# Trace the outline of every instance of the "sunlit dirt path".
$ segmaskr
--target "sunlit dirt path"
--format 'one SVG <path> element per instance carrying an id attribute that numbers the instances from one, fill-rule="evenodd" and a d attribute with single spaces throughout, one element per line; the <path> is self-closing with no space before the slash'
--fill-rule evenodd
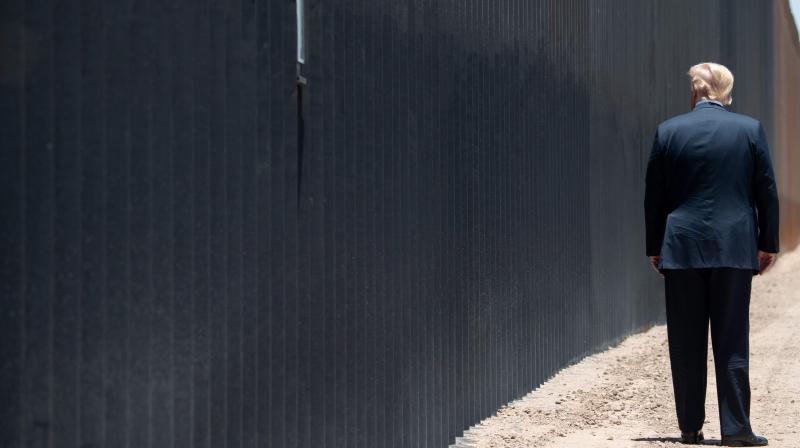
<path id="1" fill-rule="evenodd" d="M 464 447 L 629 447 L 684 446 L 677 442 L 678 431 L 674 408 L 665 327 L 657 326 L 645 332 L 631 336 L 615 347 L 586 359 L 562 371 L 532 393 L 498 410 L 497 415 L 468 430 L 455 446 Z M 755 431 L 768 437 L 772 447 L 800 447 L 800 249 L 783 255 L 767 275 L 754 277 L 751 305 L 751 378 L 752 394 L 751 419 Z M 705 435 L 707 445 L 719 445 L 719 428 L 713 360 L 709 349 L 709 381 L 707 391 Z"/>

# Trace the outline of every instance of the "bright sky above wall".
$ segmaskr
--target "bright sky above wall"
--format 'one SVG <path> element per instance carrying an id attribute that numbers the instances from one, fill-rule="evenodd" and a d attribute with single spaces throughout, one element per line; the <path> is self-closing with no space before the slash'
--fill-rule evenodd
<path id="1" fill-rule="evenodd" d="M 795 19 L 795 22 L 798 27 L 799 31 L 800 29 L 800 25 L 798 25 L 798 19 L 800 16 L 800 0 L 789 0 L 790 8 Z"/>

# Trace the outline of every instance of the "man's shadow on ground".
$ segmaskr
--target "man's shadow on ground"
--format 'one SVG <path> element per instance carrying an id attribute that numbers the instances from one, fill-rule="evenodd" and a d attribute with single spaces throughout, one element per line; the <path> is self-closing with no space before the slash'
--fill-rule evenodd
<path id="1" fill-rule="evenodd" d="M 643 437 L 641 438 L 633 438 L 632 441 L 651 442 L 655 442 L 670 443 L 681 444 L 681 439 L 678 437 Z M 721 445 L 721 440 L 710 438 L 712 439 L 705 439 L 697 445 L 712 445 L 717 446 Z"/>

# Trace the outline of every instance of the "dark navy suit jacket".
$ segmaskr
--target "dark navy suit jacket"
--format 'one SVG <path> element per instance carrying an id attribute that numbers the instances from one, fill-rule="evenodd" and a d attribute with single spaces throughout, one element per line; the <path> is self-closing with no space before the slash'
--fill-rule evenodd
<path id="1" fill-rule="evenodd" d="M 779 251 L 779 209 L 776 185 L 765 133 L 760 122 L 747 116 L 733 113 L 716 103 L 700 101 L 691 112 L 671 118 L 658 126 L 647 168 L 644 206 L 646 218 L 646 252 L 648 256 L 660 255 L 660 267 L 666 269 L 725 267 L 759 270 L 757 250 L 775 253 Z"/>

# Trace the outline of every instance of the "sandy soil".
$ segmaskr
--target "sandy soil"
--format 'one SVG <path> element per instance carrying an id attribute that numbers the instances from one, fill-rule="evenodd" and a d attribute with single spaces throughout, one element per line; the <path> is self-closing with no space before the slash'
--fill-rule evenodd
<path id="1" fill-rule="evenodd" d="M 496 415 L 469 429 L 454 447 L 645 447 L 682 446 L 678 441 L 679 432 L 675 414 L 665 326 L 658 326 L 628 338 L 617 346 L 588 358 L 562 371 L 530 394 L 499 409 Z M 775 266 L 766 275 L 754 277 L 751 305 L 751 422 L 756 433 L 766 435 L 774 447 L 800 447 L 800 248 L 790 253 L 781 255 Z M 712 353 L 709 349 L 709 379 L 704 430 L 707 445 L 719 445 L 719 426 Z"/>

